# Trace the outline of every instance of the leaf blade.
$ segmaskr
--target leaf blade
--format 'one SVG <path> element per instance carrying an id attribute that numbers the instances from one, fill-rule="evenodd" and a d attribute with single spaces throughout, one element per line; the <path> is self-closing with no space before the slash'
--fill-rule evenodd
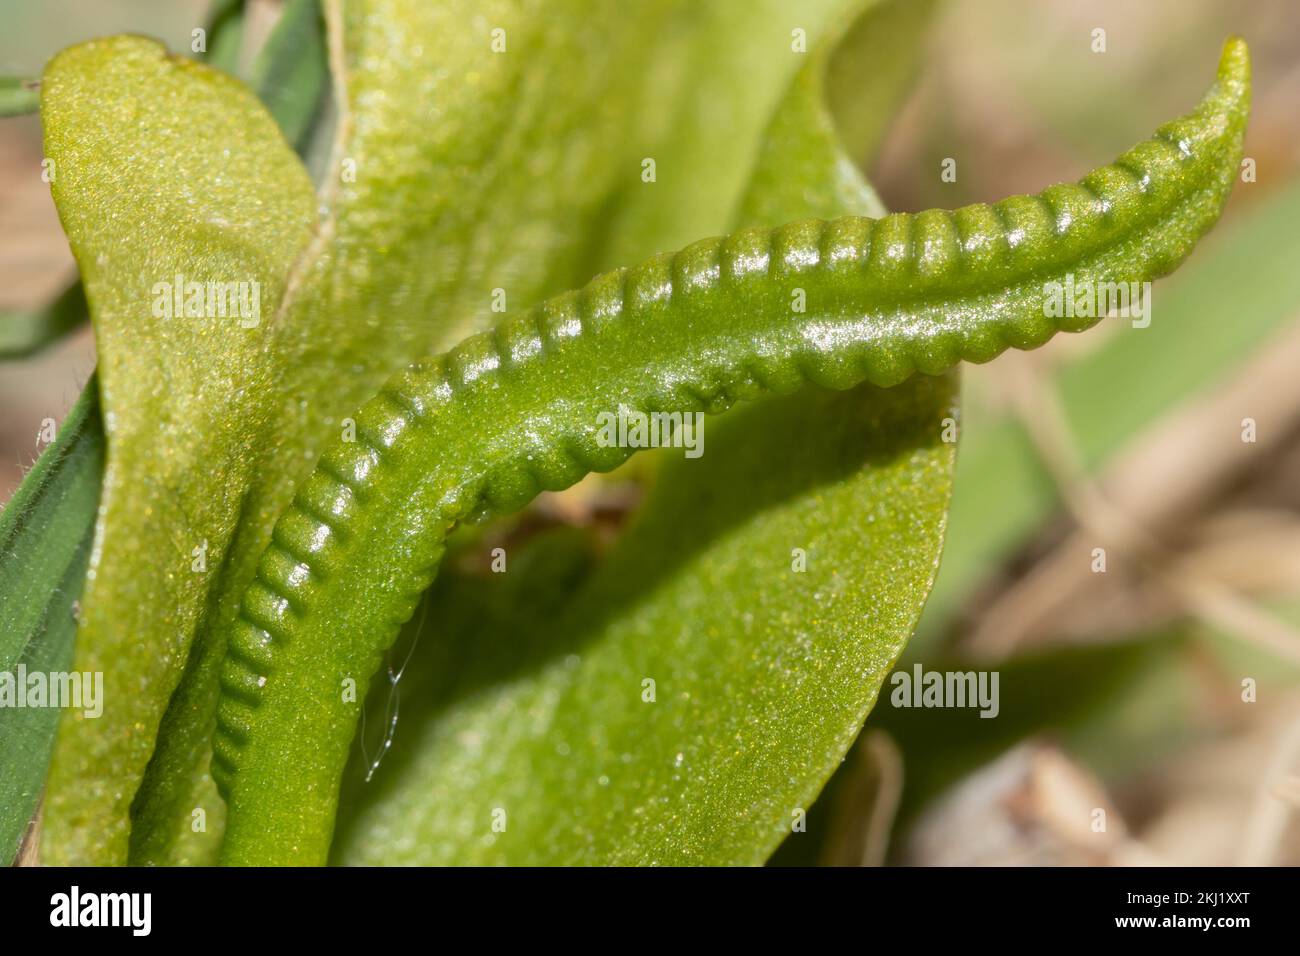
<path id="1" fill-rule="evenodd" d="M 28 78 L 16 77 L 0 77 L 0 118 L 19 116 L 36 112 L 39 107 L 39 92 L 38 85 Z"/>
<path id="2" fill-rule="evenodd" d="M 224 314 L 166 317 L 187 283 L 244 282 L 250 307 L 254 282 L 268 308 L 279 299 L 288 264 L 305 241 L 314 211 L 311 184 L 252 94 L 234 79 L 191 61 L 169 57 L 154 42 L 125 36 L 72 47 L 47 65 L 41 100 L 47 152 L 56 161 L 53 195 L 79 266 L 95 323 L 108 450 L 96 539 L 77 644 L 76 669 L 105 673 L 106 709 L 100 721 L 62 723 L 48 785 L 43 845 L 49 861 L 125 861 L 132 775 L 142 773 L 154 747 L 152 733 L 183 669 L 189 636 L 204 611 L 209 576 L 191 571 L 191 552 L 210 541 L 215 565 L 253 463 L 257 434 L 271 412 L 275 372 L 262 360 L 269 320 L 247 329 Z M 226 147 L 215 154 L 181 149 L 172 110 L 185 102 Z M 245 182 L 279 185 L 265 196 L 245 193 Z M 159 363 L 156 348 L 181 359 Z M 220 474 L 202 479 L 214 462 Z M 103 110 L 80 108 L 95 101 Z"/>
<path id="3" fill-rule="evenodd" d="M 299 155 L 304 155 L 327 83 L 328 74 L 323 24 L 318 0 L 289 0 L 253 65 L 250 83 Z"/>
<path id="4" fill-rule="evenodd" d="M 69 332 L 78 327 L 88 318 L 88 308 L 80 282 L 73 282 L 48 305 L 33 311 L 0 315 L 0 359 L 11 359 L 31 355 L 56 342 Z"/>
<path id="5" fill-rule="evenodd" d="M 71 660 L 75 627 L 75 605 L 88 563 L 104 446 L 93 380 L 66 418 L 54 443 L 47 449 L 0 516 L 0 594 L 7 596 L 0 604 L 0 672 L 15 678 L 20 663 L 31 672 L 64 672 Z M 54 741 L 59 710 L 54 708 L 16 708 L 0 707 L 0 862 L 7 866 L 17 849 L 39 798 Z M 32 600 L 28 595 L 44 595 L 44 600 Z"/>

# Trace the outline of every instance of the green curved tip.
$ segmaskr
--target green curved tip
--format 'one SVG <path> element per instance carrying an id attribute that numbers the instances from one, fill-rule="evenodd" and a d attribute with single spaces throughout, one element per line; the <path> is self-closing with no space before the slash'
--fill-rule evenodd
<path id="1" fill-rule="evenodd" d="M 1216 92 L 1223 98 L 1229 101 L 1234 113 L 1240 113 L 1243 122 L 1249 111 L 1251 90 L 1251 66 L 1249 49 L 1244 39 L 1237 36 L 1229 36 L 1224 44 L 1217 72 Z"/>

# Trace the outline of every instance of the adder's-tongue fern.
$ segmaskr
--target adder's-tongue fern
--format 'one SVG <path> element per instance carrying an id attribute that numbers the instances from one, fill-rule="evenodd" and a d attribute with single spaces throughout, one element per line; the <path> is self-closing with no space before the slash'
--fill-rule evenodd
<path id="1" fill-rule="evenodd" d="M 599 415 L 625 406 L 636 411 L 721 411 L 739 400 L 814 383 L 841 389 L 865 381 L 888 387 L 917 372 L 936 374 L 963 360 L 984 363 L 1009 347 L 1034 348 L 1058 331 L 1079 331 L 1097 318 L 1049 318 L 1044 289 L 1051 281 L 1138 283 L 1171 271 L 1217 219 L 1237 172 L 1249 104 L 1249 63 L 1246 45 L 1234 38 L 1225 47 L 1216 82 L 1197 109 L 1078 182 L 987 205 L 867 218 L 799 222 L 709 239 L 597 278 L 399 375 L 355 414 L 356 438 L 330 447 L 277 525 L 227 644 L 213 770 L 230 810 L 223 857 L 227 863 L 322 863 L 330 846 L 339 784 L 370 676 L 435 574 L 448 529 L 466 516 L 519 508 L 542 489 L 562 489 L 589 472 L 613 469 L 631 450 L 599 444 Z M 343 687 L 352 678 L 356 695 L 345 703 Z"/>

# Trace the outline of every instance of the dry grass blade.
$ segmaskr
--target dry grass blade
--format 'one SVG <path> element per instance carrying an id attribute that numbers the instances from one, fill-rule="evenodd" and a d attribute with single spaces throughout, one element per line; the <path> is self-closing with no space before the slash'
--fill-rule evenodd
<path id="1" fill-rule="evenodd" d="M 1096 483 L 1087 476 L 1070 441 L 1070 429 L 1056 394 L 1031 362 L 1016 356 L 1008 363 L 1017 409 L 1078 526 L 1037 561 L 1030 571 L 998 592 L 978 611 L 979 624 L 964 641 L 972 652 L 995 657 L 1061 633 L 1066 608 L 1098 606 L 1104 576 L 1093 573 L 1089 557 L 1095 547 L 1105 547 L 1109 559 L 1128 560 L 1172 596 L 1182 609 L 1288 660 L 1300 662 L 1300 633 L 1251 603 L 1214 574 L 1214 562 L 1178 558 L 1166 541 L 1188 537 L 1189 524 L 1208 511 L 1234 480 L 1276 451 L 1300 424 L 1300 380 L 1293 372 L 1300 359 L 1300 323 L 1295 323 L 1218 392 L 1185 404 L 1139 436 Z M 1254 442 L 1237 441 L 1243 416 L 1261 423 Z M 1207 422 L 1223 437 L 1206 455 Z"/>

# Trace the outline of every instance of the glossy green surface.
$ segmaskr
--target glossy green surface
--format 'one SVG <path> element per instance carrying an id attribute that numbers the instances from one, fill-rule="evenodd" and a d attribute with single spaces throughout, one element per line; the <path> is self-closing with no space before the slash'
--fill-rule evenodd
<path id="1" fill-rule="evenodd" d="M 1216 219 L 1236 174 L 1249 99 L 1249 65 L 1244 43 L 1228 41 L 1215 84 L 1197 109 L 1074 185 L 958 210 L 797 222 L 772 230 L 752 228 L 609 273 L 399 375 L 356 415 L 356 440 L 335 442 L 279 521 L 230 639 L 216 742 L 217 768 L 231 810 L 224 857 L 227 862 L 323 863 L 331 839 L 337 788 L 359 711 L 342 691 L 353 680 L 359 701 L 381 657 L 435 574 L 447 529 L 467 518 L 519 508 L 540 490 L 566 487 L 588 471 L 614 468 L 629 452 L 597 443 L 598 415 L 624 407 L 647 412 L 716 412 L 765 392 L 790 393 L 809 382 L 842 390 L 863 382 L 892 387 L 917 372 L 938 374 L 962 360 L 987 361 L 1008 347 L 1033 348 L 1058 331 L 1079 331 L 1097 318 L 1050 318 L 1045 307 L 1046 281 L 1141 282 L 1169 272 Z"/>
<path id="2" fill-rule="evenodd" d="M 941 541 L 955 446 L 938 439 L 955 400 L 956 376 L 913 381 L 888 393 L 865 386 L 843 393 L 808 390 L 781 400 L 743 405 L 710 425 L 708 454 L 696 461 L 671 450 L 640 458 L 637 474 L 655 476 L 648 501 L 610 554 L 582 562 L 582 535 L 564 533 L 510 547 L 509 574 L 465 575 L 465 544 L 447 558 L 419 619 L 424 625 L 399 688 L 401 717 L 388 758 L 368 783 L 364 756 L 355 747 L 330 857 L 337 863 L 657 863 L 758 864 L 785 835 L 839 761 L 876 694 L 883 669 L 911 630 L 931 583 Z M 846 9 L 797 61 L 803 64 L 763 128 L 722 141 L 732 153 L 760 156 L 743 196 L 743 216 L 758 223 L 880 209 L 841 148 L 825 100 L 838 63 L 870 61 L 876 67 L 857 89 L 859 131 L 883 127 L 921 49 L 926 5 L 908 3 Z M 371 755 L 377 746 L 375 722 L 395 693 L 378 681 L 367 738 Z M 492 829 L 499 809 L 510 814 L 507 834 Z M 793 569 L 794 546 L 807 552 L 806 570 Z M 652 674 L 659 694 L 652 704 L 642 698 Z"/>
<path id="3" fill-rule="evenodd" d="M 1195 260 L 1166 287 L 1159 289 L 1151 327 L 1127 330 L 1060 368 L 1055 383 L 1082 463 L 1094 473 L 1143 438 L 1144 431 L 1183 404 L 1214 393 L 1300 311 L 1300 271 L 1293 267 L 1300 254 L 1300 236 L 1294 226 L 1300 214 L 1300 188 L 1293 185 L 1244 211 L 1240 218 L 1222 225 L 1198 247 Z M 1021 423 L 987 402 L 974 411 L 968 402 L 944 563 L 909 655 L 933 647 L 966 599 L 1019 548 L 1059 503 L 1059 489 Z"/>

